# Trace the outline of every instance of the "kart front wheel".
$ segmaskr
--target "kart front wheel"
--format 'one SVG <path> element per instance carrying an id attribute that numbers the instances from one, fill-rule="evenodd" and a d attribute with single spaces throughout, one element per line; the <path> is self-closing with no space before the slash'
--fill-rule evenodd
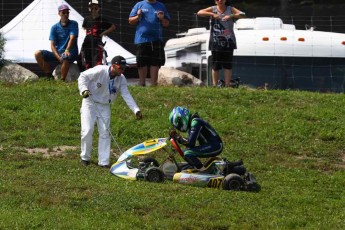
<path id="1" fill-rule="evenodd" d="M 237 174 L 228 174 L 224 179 L 222 183 L 222 188 L 225 190 L 232 190 L 236 191 L 243 190 L 244 188 L 244 180 Z"/>
<path id="2" fill-rule="evenodd" d="M 164 174 L 159 168 L 155 167 L 152 167 L 148 169 L 145 173 L 145 180 L 149 181 L 150 182 L 154 182 L 159 183 L 164 181 Z"/>

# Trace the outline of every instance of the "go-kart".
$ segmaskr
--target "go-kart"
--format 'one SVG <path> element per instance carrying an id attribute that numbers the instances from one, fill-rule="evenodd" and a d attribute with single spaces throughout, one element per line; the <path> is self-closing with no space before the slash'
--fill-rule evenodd
<path id="1" fill-rule="evenodd" d="M 224 158 L 214 157 L 208 159 L 204 164 L 206 170 L 202 171 L 191 168 L 189 164 L 185 162 L 177 162 L 175 155 L 179 154 L 183 158 L 183 153 L 177 142 L 174 138 L 158 138 L 156 139 L 148 140 L 129 149 L 122 154 L 117 161 L 110 167 L 110 172 L 115 175 L 122 178 L 132 180 L 144 180 L 152 182 L 162 182 L 166 179 L 172 179 L 174 183 L 187 184 L 202 187 L 221 188 L 225 190 L 236 190 L 259 191 L 260 187 L 252 173 L 246 171 L 242 161 L 231 162 Z M 160 165 L 156 158 L 146 156 L 160 149 L 161 149 L 168 154 Z M 171 142 L 172 152 L 166 149 L 169 140 Z M 133 162 L 134 157 L 140 158 L 137 163 Z"/>

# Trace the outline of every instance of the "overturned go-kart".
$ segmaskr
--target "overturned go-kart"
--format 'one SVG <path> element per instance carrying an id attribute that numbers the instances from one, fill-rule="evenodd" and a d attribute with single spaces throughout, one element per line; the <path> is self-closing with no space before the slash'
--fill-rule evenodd
<path id="1" fill-rule="evenodd" d="M 183 153 L 176 141 L 172 138 L 158 138 L 156 139 L 148 140 L 129 149 L 122 154 L 116 163 L 111 166 L 110 172 L 119 177 L 131 180 L 144 180 L 152 182 L 162 182 L 166 179 L 172 179 L 174 183 L 187 184 L 201 187 L 222 188 L 225 190 L 236 190 L 259 191 L 260 187 L 252 173 L 246 171 L 242 161 L 231 162 L 224 158 L 214 157 L 208 159 L 204 164 L 205 170 L 201 172 L 194 169 L 188 169 L 189 165 L 185 162 L 177 162 L 175 156 L 178 152 L 183 157 Z M 149 157 L 146 155 L 159 149 L 162 149 L 169 154 L 160 165 L 154 157 Z M 133 165 L 132 161 L 133 157 L 142 158 L 137 165 Z M 171 143 L 172 151 L 168 151 L 166 148 L 169 140 Z"/>

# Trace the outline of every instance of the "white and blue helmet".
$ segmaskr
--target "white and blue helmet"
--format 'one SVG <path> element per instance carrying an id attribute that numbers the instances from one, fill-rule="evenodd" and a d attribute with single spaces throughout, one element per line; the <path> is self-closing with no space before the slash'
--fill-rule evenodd
<path id="1" fill-rule="evenodd" d="M 172 124 L 174 128 L 178 129 L 179 131 L 186 132 L 188 128 L 189 120 L 191 116 L 190 111 L 187 109 L 183 107 L 175 107 L 170 114 L 169 119 L 170 123 Z"/>

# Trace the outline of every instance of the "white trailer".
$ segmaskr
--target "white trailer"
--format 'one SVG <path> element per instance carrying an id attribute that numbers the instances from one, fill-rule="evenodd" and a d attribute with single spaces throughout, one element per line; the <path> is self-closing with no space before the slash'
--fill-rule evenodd
<path id="1" fill-rule="evenodd" d="M 240 19 L 236 21 L 234 29 L 237 42 L 237 48 L 234 52 L 233 69 L 233 79 L 239 77 L 243 83 L 254 87 L 258 87 L 268 84 L 271 89 L 297 89 L 319 91 L 345 92 L 345 34 L 338 33 L 317 31 L 312 28 L 308 28 L 305 30 L 296 30 L 295 26 L 291 24 L 284 24 L 280 18 L 255 18 L 253 19 Z M 200 78 L 208 85 L 211 83 L 210 64 L 211 51 L 208 49 L 209 35 L 210 31 L 205 28 L 193 28 L 184 33 L 178 34 L 176 38 L 168 40 L 165 46 L 166 60 L 165 66 L 173 67 L 190 73 Z"/>

